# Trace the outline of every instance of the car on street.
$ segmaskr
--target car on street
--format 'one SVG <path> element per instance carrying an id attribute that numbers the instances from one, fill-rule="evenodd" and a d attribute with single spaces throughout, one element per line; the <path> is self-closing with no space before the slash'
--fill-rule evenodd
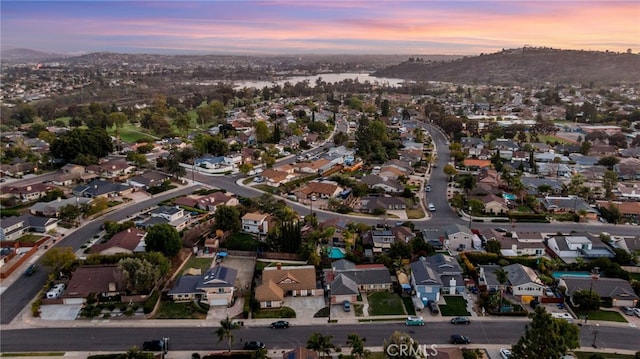
<path id="1" fill-rule="evenodd" d="M 505 233 L 509 231 L 506 228 L 502 227 L 498 227 L 494 228 L 495 231 Z"/>
<path id="2" fill-rule="evenodd" d="M 434 204 L 433 203 L 429 203 L 428 205 L 428 209 L 431 211 L 436 211 L 436 208 Z"/>
<path id="3" fill-rule="evenodd" d="M 33 264 L 29 266 L 25 272 L 25 276 L 29 277 L 33 275 L 38 269 L 38 268 L 37 264 Z"/>
<path id="4" fill-rule="evenodd" d="M 621 309 L 626 315 L 630 315 L 633 316 L 635 314 L 633 308 L 626 306 L 625 307 L 621 307 Z"/>
<path id="5" fill-rule="evenodd" d="M 470 344 L 471 342 L 469 338 L 469 337 L 463 335 L 455 334 L 457 335 L 452 335 L 450 341 L 451 344 Z"/>
<path id="6" fill-rule="evenodd" d="M 245 342 L 244 347 L 245 350 L 254 350 L 263 349 L 265 348 L 265 344 L 263 342 L 259 341 L 247 341 L 249 342 Z"/>
<path id="7" fill-rule="evenodd" d="M 470 324 L 470 319 L 466 317 L 455 317 L 451 319 L 451 323 L 454 324 Z"/>
<path id="8" fill-rule="evenodd" d="M 512 357 L 512 353 L 510 349 L 505 348 L 501 348 L 499 352 L 502 359 L 511 359 Z"/>
<path id="9" fill-rule="evenodd" d="M 430 185 L 426 185 L 425 190 L 426 192 L 430 192 L 431 191 L 431 187 Z"/>
<path id="10" fill-rule="evenodd" d="M 279 321 L 278 321 L 271 323 L 270 327 L 275 329 L 288 328 L 289 326 L 289 322 L 287 321 L 281 320 Z"/>
<path id="11" fill-rule="evenodd" d="M 405 322 L 405 325 L 410 326 L 424 326 L 424 319 L 420 316 L 409 316 Z"/>
<path id="12" fill-rule="evenodd" d="M 640 308 L 633 308 L 634 314 L 638 317 L 640 317 Z"/>
<path id="13" fill-rule="evenodd" d="M 149 341 L 145 341 L 143 344 L 142 349 L 145 351 L 164 351 L 164 352 L 168 351 L 168 343 L 166 343 L 166 345 L 164 340 L 153 340 Z"/>
<path id="14" fill-rule="evenodd" d="M 351 304 L 348 300 L 344 300 L 346 301 L 343 301 L 343 310 L 346 312 L 350 312 L 351 310 Z"/>

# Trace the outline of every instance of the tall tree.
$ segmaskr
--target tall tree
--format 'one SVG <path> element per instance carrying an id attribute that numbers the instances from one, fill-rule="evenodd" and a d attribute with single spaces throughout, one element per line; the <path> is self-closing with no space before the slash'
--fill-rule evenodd
<path id="1" fill-rule="evenodd" d="M 225 341 L 227 342 L 228 352 L 231 352 L 231 348 L 234 341 L 234 337 L 233 330 L 238 329 L 238 327 L 236 323 L 230 320 L 228 316 L 226 318 L 220 321 L 220 327 L 216 329 L 215 333 L 218 338 L 218 343 Z"/>
<path id="2" fill-rule="evenodd" d="M 530 323 L 525 327 L 525 333 L 513 347 L 512 350 L 514 358 L 530 359 L 549 358 L 559 358 L 567 353 L 568 349 L 575 349 L 579 341 L 578 330 L 573 331 L 566 328 L 551 316 L 551 314 L 547 313 L 543 306 L 538 306 L 533 314 L 529 315 L 532 319 Z"/>
<path id="3" fill-rule="evenodd" d="M 215 224 L 215 229 L 220 229 L 224 231 L 230 231 L 235 232 L 239 231 L 241 226 L 240 215 L 237 209 L 234 207 L 223 205 L 218 205 L 214 214 Z"/>
<path id="4" fill-rule="evenodd" d="M 371 352 L 364 347 L 367 338 L 361 338 L 357 333 L 352 333 L 348 335 L 346 344 L 351 348 L 351 356 L 356 359 L 367 358 Z"/>
<path id="5" fill-rule="evenodd" d="M 335 348 L 335 345 L 330 341 L 333 339 L 333 335 L 329 334 L 330 335 L 324 335 L 315 331 L 308 340 L 306 344 L 307 349 L 313 350 L 320 356 L 324 355 L 325 356 L 330 356 L 331 350 Z"/>
<path id="6" fill-rule="evenodd" d="M 58 273 L 57 272 L 64 269 L 72 263 L 76 258 L 74 251 L 71 247 L 57 247 L 57 246 L 48 250 L 42 257 L 42 261 L 43 265 L 49 268 L 54 272 Z"/>
<path id="7" fill-rule="evenodd" d="M 176 228 L 166 223 L 157 224 L 149 228 L 145 239 L 146 251 L 153 252 L 159 252 L 170 258 L 178 254 L 183 245 L 179 234 Z"/>

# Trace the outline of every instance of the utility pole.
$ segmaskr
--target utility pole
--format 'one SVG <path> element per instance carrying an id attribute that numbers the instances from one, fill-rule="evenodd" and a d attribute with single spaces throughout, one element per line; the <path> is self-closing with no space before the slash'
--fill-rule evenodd
<path id="1" fill-rule="evenodd" d="M 591 281 L 589 293 L 589 301 L 591 301 L 593 287 L 594 281 L 598 279 L 599 277 L 599 267 L 596 267 L 592 269 L 591 274 Z M 586 311 L 584 324 L 587 324 L 589 311 L 589 305 L 586 306 Z M 595 337 L 594 339 L 594 344 L 595 342 Z"/>

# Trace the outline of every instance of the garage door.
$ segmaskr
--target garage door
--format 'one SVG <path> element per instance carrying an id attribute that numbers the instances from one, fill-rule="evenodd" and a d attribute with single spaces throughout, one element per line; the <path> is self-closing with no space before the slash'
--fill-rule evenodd
<path id="1" fill-rule="evenodd" d="M 209 305 L 212 306 L 226 306 L 227 304 L 227 300 L 225 299 L 212 299 L 209 301 Z"/>
<path id="2" fill-rule="evenodd" d="M 84 299 L 82 298 L 66 298 L 63 300 L 64 304 L 83 304 Z"/>

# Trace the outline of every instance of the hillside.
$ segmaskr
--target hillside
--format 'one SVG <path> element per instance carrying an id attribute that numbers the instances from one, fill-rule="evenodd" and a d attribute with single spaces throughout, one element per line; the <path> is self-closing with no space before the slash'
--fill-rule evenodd
<path id="1" fill-rule="evenodd" d="M 22 48 L 13 48 L 9 49 L 3 49 L 0 56 L 2 62 L 10 63 L 33 62 L 41 61 L 45 60 L 49 60 L 53 58 L 60 57 L 60 55 L 56 54 L 47 53 L 35 50 Z"/>
<path id="2" fill-rule="evenodd" d="M 497 53 L 464 58 L 449 62 L 413 62 L 407 61 L 375 72 L 373 76 L 399 78 L 418 81 L 438 81 L 473 84 L 516 85 L 516 84 L 569 83 L 588 84 L 592 82 L 599 84 L 626 83 L 640 83 L 640 55 L 628 53 L 615 53 L 588 51 L 560 50 L 545 48 L 524 48 L 522 49 L 504 50 Z"/>

